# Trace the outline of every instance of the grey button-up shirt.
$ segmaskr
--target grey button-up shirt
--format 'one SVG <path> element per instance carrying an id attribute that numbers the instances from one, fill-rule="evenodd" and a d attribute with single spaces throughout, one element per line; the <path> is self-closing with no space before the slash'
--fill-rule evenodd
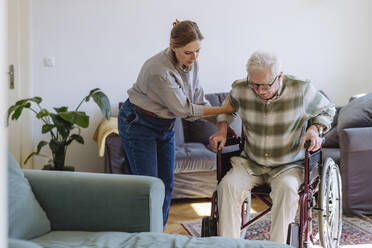
<path id="1" fill-rule="evenodd" d="M 198 70 L 198 64 L 196 60 L 192 66 L 191 70 L 187 72 L 182 69 L 177 62 L 174 52 L 169 47 L 161 52 L 155 55 L 146 61 L 142 67 L 137 79 L 133 86 L 127 91 L 130 102 L 142 108 L 152 112 L 162 117 L 171 119 L 177 117 L 186 118 L 191 120 L 196 119 L 201 117 L 203 113 L 203 105 L 209 105 L 209 102 L 205 99 L 204 92 L 199 83 Z"/>

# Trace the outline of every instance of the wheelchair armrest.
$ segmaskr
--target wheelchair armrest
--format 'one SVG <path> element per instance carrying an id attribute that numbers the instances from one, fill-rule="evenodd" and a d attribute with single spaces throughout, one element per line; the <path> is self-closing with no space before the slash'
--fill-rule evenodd
<path id="1" fill-rule="evenodd" d="M 220 181 L 226 173 L 231 167 L 231 165 L 230 158 L 234 156 L 240 156 L 241 151 L 242 151 L 238 145 L 239 144 L 240 146 L 240 142 L 236 143 L 237 142 L 233 143 L 230 143 L 226 148 L 226 144 L 224 149 L 217 152 L 217 160 L 216 158 L 217 164 L 217 181 L 220 182 Z"/>
<path id="2" fill-rule="evenodd" d="M 310 171 L 317 165 L 322 163 L 322 152 L 320 148 L 319 150 L 312 152 L 305 151 L 310 154 L 308 154 L 309 167 Z"/>
<path id="3" fill-rule="evenodd" d="M 233 137 L 228 137 L 226 141 L 225 146 L 240 145 L 241 143 L 241 138 L 237 136 Z"/>
<path id="4" fill-rule="evenodd" d="M 229 126 L 228 127 L 227 132 L 227 136 L 230 137 L 238 137 L 238 136 L 234 129 Z"/>

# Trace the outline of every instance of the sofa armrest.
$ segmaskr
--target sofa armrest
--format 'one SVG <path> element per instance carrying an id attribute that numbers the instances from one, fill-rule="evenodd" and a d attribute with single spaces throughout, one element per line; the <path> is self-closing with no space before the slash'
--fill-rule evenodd
<path id="1" fill-rule="evenodd" d="M 30 241 L 23 240 L 10 238 L 8 240 L 8 248 L 42 248 L 42 247 Z"/>
<path id="2" fill-rule="evenodd" d="M 363 128 L 351 128 L 343 129 L 340 134 L 340 159 L 342 180 L 343 200 L 344 211 L 349 214 L 372 214 L 372 189 L 369 187 L 370 183 L 370 179 L 372 172 L 371 160 L 372 148 L 372 127 L 365 127 Z"/>
<path id="3" fill-rule="evenodd" d="M 349 152 L 359 152 L 372 151 L 372 127 L 362 127 L 360 128 L 350 128 L 344 129 L 341 131 L 340 138 L 340 147 L 342 151 Z"/>
<path id="4" fill-rule="evenodd" d="M 128 175 L 118 175 L 94 173 L 78 172 L 44 171 L 32 170 L 24 170 L 25 175 L 29 182 L 37 200 L 45 211 L 51 223 L 52 230 L 87 231 L 108 231 L 141 232 L 147 231 L 158 232 L 163 232 L 162 215 L 162 208 L 164 196 L 164 185 L 160 179 L 152 177 Z"/>

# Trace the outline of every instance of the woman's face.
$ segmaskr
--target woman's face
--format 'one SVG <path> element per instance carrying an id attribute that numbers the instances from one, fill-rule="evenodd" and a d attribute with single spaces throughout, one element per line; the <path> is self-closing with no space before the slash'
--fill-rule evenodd
<path id="1" fill-rule="evenodd" d="M 188 67 L 192 65 L 195 62 L 199 55 L 199 53 L 201 46 L 201 41 L 199 40 L 195 40 L 182 47 L 175 48 L 171 42 L 170 47 L 174 52 L 176 56 L 177 60 L 179 64 L 184 65 Z"/>

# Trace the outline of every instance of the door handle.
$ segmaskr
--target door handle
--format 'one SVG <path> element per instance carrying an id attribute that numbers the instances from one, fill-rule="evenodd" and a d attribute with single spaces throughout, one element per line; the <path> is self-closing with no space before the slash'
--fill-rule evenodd
<path id="1" fill-rule="evenodd" d="M 14 65 L 9 65 L 9 73 L 8 71 L 9 77 L 9 87 L 10 89 L 14 89 L 15 85 L 14 84 L 15 75 L 14 74 Z"/>

